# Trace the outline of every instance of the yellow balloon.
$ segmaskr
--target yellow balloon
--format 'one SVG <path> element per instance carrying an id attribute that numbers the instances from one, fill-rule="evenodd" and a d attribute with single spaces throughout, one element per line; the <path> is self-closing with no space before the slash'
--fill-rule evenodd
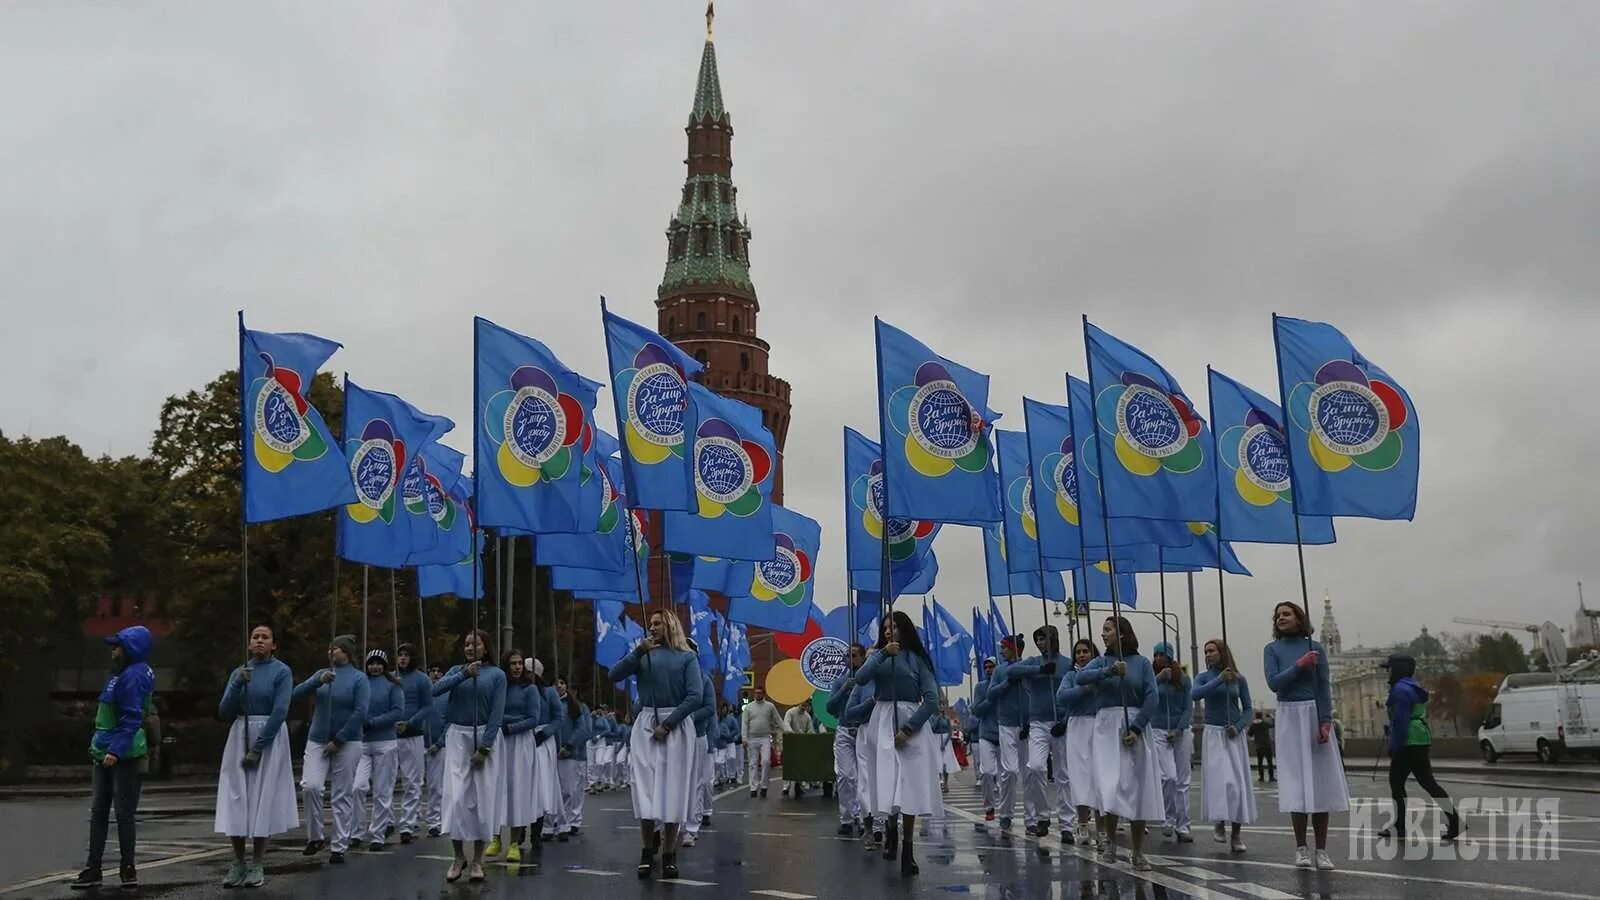
<path id="1" fill-rule="evenodd" d="M 765 685 L 766 692 L 773 701 L 788 706 L 799 704 L 808 701 L 815 689 L 803 675 L 799 661 L 794 659 L 786 659 L 777 662 L 767 674 Z"/>

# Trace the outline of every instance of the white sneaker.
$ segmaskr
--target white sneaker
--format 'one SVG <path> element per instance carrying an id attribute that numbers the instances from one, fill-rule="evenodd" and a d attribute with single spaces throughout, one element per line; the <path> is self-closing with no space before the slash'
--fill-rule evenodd
<path id="1" fill-rule="evenodd" d="M 1246 850 L 1246 846 L 1242 838 L 1243 837 L 1234 837 L 1230 844 L 1230 850 L 1234 853 L 1244 853 Z"/>
<path id="2" fill-rule="evenodd" d="M 1313 868 L 1313 863 L 1310 851 L 1307 847 L 1303 846 L 1296 847 L 1294 865 L 1300 868 Z"/>
<path id="3" fill-rule="evenodd" d="M 1150 871 L 1152 866 L 1143 853 L 1135 853 L 1131 855 L 1131 864 L 1134 869 L 1138 871 Z"/>
<path id="4" fill-rule="evenodd" d="M 1214 826 L 1213 833 L 1214 841 L 1220 843 L 1228 843 L 1227 828 L 1225 823 L 1219 822 Z"/>
<path id="5" fill-rule="evenodd" d="M 1318 850 L 1316 853 L 1316 868 L 1320 870 L 1330 871 L 1335 869 L 1335 866 L 1326 850 Z"/>
<path id="6" fill-rule="evenodd" d="M 681 837 L 680 844 L 681 847 L 693 847 L 696 843 L 696 835 L 691 832 L 684 832 Z"/>
<path id="7" fill-rule="evenodd" d="M 1174 828 L 1170 825 L 1164 825 L 1162 832 L 1163 836 L 1170 838 L 1174 835 Z"/>

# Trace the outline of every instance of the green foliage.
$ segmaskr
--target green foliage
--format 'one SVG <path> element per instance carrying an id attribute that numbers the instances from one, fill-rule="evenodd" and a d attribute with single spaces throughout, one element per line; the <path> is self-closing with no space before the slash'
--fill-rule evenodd
<path id="1" fill-rule="evenodd" d="M 1491 635 L 1479 635 L 1470 659 L 1469 667 L 1478 671 L 1504 674 L 1518 674 L 1530 671 L 1528 657 L 1519 640 L 1508 632 L 1499 632 Z"/>

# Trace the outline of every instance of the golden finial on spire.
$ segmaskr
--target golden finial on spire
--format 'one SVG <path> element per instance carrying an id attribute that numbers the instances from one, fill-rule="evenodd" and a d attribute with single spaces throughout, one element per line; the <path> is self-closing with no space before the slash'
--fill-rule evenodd
<path id="1" fill-rule="evenodd" d="M 713 38 L 714 2 L 708 2 L 705 15 L 706 23 L 706 38 L 709 43 Z"/>

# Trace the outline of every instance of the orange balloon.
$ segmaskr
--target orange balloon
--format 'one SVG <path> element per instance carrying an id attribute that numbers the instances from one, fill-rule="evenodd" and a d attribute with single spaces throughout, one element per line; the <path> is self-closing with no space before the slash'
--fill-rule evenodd
<path id="1" fill-rule="evenodd" d="M 790 707 L 810 700 L 815 688 L 803 675 L 799 661 L 794 659 L 786 659 L 777 662 L 767 674 L 765 685 L 766 692 L 773 701 Z"/>

